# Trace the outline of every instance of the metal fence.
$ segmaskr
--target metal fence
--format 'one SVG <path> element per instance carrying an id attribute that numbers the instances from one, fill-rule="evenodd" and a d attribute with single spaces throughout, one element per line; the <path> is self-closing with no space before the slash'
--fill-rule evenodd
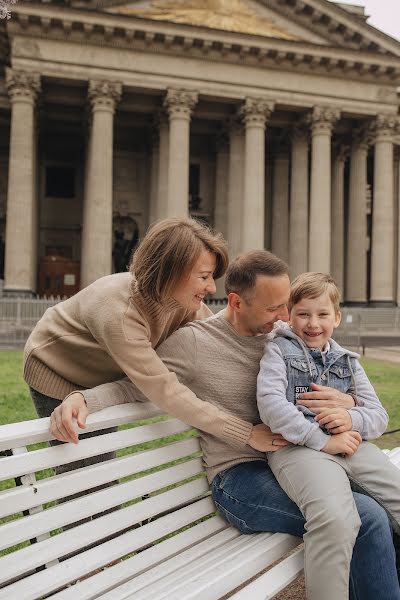
<path id="1" fill-rule="evenodd" d="M 400 345 L 400 308 L 359 308 L 343 307 L 342 312 L 342 322 L 335 335 L 336 339 L 344 345 L 363 347 L 373 345 Z M 37 322 L 43 315 L 48 308 L 60 302 L 63 298 L 49 298 L 39 299 L 2 297 L 0 301 L 0 347 L 22 347 Z M 209 299 L 208 304 L 211 310 L 216 313 L 226 306 L 226 300 Z"/>
<path id="2" fill-rule="evenodd" d="M 62 300 L 60 297 L 56 298 L 38 299 L 26 298 L 9 298 L 0 298 L 0 347 L 23 347 L 26 341 L 38 320 L 42 317 L 46 310 Z"/>

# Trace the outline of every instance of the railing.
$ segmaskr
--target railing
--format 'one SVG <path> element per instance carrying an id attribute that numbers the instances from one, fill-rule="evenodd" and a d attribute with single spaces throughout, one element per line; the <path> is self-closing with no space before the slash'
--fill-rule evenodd
<path id="1" fill-rule="evenodd" d="M 27 298 L 14 298 L 13 297 L 0 299 L 0 322 L 13 322 L 18 326 L 26 324 L 35 324 L 43 315 L 48 308 L 56 304 L 62 300 L 62 298 L 37 299 Z"/>
<path id="2" fill-rule="evenodd" d="M 335 335 L 336 339 L 344 345 L 362 347 L 373 345 L 400 345 L 400 307 L 386 308 L 359 308 L 343 307 L 342 312 L 342 322 Z M 60 302 L 63 298 L 47 298 L 41 299 L 2 297 L 0 301 L 0 346 L 18 347 L 23 346 L 30 333 L 37 322 L 44 314 L 48 308 Z M 226 300 L 212 298 L 206 302 L 214 314 L 226 306 Z"/>

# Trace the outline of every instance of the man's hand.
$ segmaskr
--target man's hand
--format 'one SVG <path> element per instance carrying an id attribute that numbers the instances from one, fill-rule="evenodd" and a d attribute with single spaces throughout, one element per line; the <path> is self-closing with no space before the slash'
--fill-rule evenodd
<path id="1" fill-rule="evenodd" d="M 290 443 L 279 434 L 272 433 L 269 427 L 262 423 L 253 426 L 251 434 L 248 443 L 252 448 L 261 452 L 276 451 Z"/>
<path id="2" fill-rule="evenodd" d="M 351 415 L 350 415 L 349 411 L 343 408 L 327 408 L 322 410 L 316 415 L 315 419 L 319 424 L 320 426 L 324 426 L 333 434 L 339 434 L 346 431 L 350 431 L 353 427 Z"/>
<path id="3" fill-rule="evenodd" d="M 313 391 L 300 394 L 297 404 L 308 408 L 317 414 L 327 408 L 342 408 L 349 409 L 354 407 L 355 403 L 353 397 L 349 394 L 345 394 L 333 388 L 327 386 L 323 386 L 312 383 L 311 386 Z"/>
<path id="4" fill-rule="evenodd" d="M 349 431 L 332 436 L 326 445 L 322 449 L 323 452 L 333 455 L 340 454 L 351 456 L 357 451 L 358 447 L 362 440 L 362 439 L 359 433 L 354 431 Z"/>
<path id="5" fill-rule="evenodd" d="M 64 442 L 71 442 L 77 444 L 79 440 L 75 427 L 73 419 L 76 419 L 79 428 L 84 429 L 86 426 L 86 419 L 89 413 L 83 395 L 79 392 L 74 392 L 63 401 L 52 413 L 50 417 L 50 430 L 53 436 L 57 439 Z"/>

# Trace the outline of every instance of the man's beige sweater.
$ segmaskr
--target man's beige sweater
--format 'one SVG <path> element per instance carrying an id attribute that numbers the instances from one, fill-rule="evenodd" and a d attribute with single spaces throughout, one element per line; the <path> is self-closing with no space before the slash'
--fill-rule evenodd
<path id="1" fill-rule="evenodd" d="M 167 367 L 178 375 L 179 380 L 206 402 L 214 403 L 216 410 L 226 411 L 233 416 L 255 424 L 260 422 L 256 399 L 256 380 L 266 340 L 266 335 L 251 337 L 241 336 L 225 318 L 225 310 L 205 320 L 191 323 L 178 330 L 159 346 L 157 353 Z M 199 432 L 208 479 L 210 483 L 217 473 L 236 464 L 256 460 L 266 461 L 266 455 L 253 449 L 249 446 L 242 447 L 204 430 Z M 125 379 L 120 381 L 100 386 L 92 390 L 83 391 L 89 410 L 93 412 L 112 405 L 145 400 L 138 392 L 129 380 Z"/>
<path id="2" fill-rule="evenodd" d="M 126 375 L 146 397 L 167 412 L 195 427 L 242 445 L 246 444 L 251 433 L 252 425 L 242 419 L 226 413 L 211 404 L 202 401 L 191 391 L 179 382 L 176 373 L 170 372 L 154 350 L 175 331 L 193 319 L 203 319 L 212 314 L 204 304 L 197 313 L 188 311 L 171 299 L 160 305 L 141 295 L 131 274 L 123 273 L 101 278 L 69 299 L 48 309 L 33 331 L 26 344 L 24 354 L 24 378 L 30 386 L 45 395 L 61 400 L 73 390 L 93 387 L 103 383 L 117 380 Z"/>

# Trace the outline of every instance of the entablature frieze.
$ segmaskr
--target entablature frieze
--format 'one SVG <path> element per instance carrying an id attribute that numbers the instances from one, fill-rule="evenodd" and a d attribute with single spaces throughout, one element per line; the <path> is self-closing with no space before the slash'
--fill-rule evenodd
<path id="1" fill-rule="evenodd" d="M 332 3 L 328 4 L 325 0 L 257 0 L 261 4 L 265 4 L 267 8 L 309 31 L 314 33 L 326 42 L 343 47 L 370 52 L 389 53 L 400 56 L 400 44 L 393 38 L 367 24 L 367 17 L 359 11 L 355 15 L 353 10 L 349 10 L 345 7 Z M 104 10 L 112 14 L 112 7 L 122 5 L 121 0 L 97 0 L 64 0 L 64 4 L 70 9 L 82 9 L 86 12 L 96 12 L 104 15 Z M 23 0 L 27 4 L 33 2 L 48 6 L 49 0 Z"/>
<path id="2" fill-rule="evenodd" d="M 387 82 L 400 85 L 400 67 L 398 58 L 368 49 L 341 48 L 261 37 L 193 27 L 171 23 L 161 23 L 148 20 L 109 14 L 57 7 L 45 6 L 21 5 L 17 4 L 7 28 L 10 36 L 26 36 L 31 39 L 35 37 L 80 43 L 133 49 L 148 52 L 181 55 L 212 61 L 232 62 L 255 66 L 321 73 L 368 80 Z M 12 49 L 17 56 L 24 54 L 24 48 L 17 43 Z"/>

